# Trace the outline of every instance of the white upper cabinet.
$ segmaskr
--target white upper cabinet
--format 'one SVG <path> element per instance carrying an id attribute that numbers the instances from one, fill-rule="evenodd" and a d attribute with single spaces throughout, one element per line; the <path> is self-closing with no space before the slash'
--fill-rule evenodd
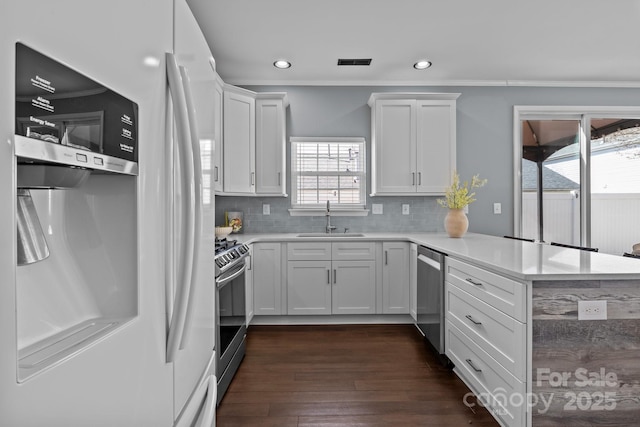
<path id="1" fill-rule="evenodd" d="M 279 196 L 286 196 L 286 110 L 288 103 L 286 93 L 257 93 L 256 98 L 256 193 L 260 195 Z"/>
<path id="2" fill-rule="evenodd" d="M 255 97 L 252 92 L 233 87 L 226 86 L 224 92 L 224 120 L 223 131 L 224 135 L 223 154 L 224 162 L 223 185 L 224 193 L 251 194 L 255 192 Z"/>
<path id="3" fill-rule="evenodd" d="M 222 190 L 217 194 L 245 196 L 249 195 L 272 196 L 286 196 L 286 134 L 286 110 L 288 103 L 286 93 L 257 93 L 230 85 L 224 85 L 223 124 L 223 161 L 221 167 L 223 171 Z M 214 171 L 214 184 L 218 190 L 220 184 L 215 181 L 216 176 Z"/>
<path id="4" fill-rule="evenodd" d="M 372 110 L 372 196 L 381 195 L 441 195 L 450 183 L 456 164 L 456 100 L 459 93 L 372 93 L 368 103 Z"/>

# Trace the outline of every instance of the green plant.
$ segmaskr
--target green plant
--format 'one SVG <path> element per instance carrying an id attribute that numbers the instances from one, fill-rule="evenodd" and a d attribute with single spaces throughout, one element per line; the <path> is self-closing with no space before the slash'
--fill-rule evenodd
<path id="1" fill-rule="evenodd" d="M 471 182 L 465 181 L 461 184 L 459 175 L 455 172 L 454 172 L 452 185 L 445 190 L 445 199 L 438 199 L 437 202 L 440 206 L 451 209 L 461 209 L 475 201 L 475 192 L 469 193 L 470 189 L 483 187 L 487 183 L 487 179 L 480 179 L 478 174 L 473 176 Z"/>

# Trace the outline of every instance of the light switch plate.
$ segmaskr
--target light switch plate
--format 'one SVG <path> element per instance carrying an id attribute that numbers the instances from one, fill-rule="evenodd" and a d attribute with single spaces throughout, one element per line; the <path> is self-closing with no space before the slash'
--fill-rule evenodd
<path id="1" fill-rule="evenodd" d="M 375 214 L 383 214 L 383 204 L 372 204 L 372 213 Z"/>
<path id="2" fill-rule="evenodd" d="M 493 206 L 494 214 L 501 214 L 501 203 L 494 203 Z"/>
<path id="3" fill-rule="evenodd" d="M 270 215 L 270 205 L 268 204 L 263 204 L 263 215 Z"/>
<path id="4" fill-rule="evenodd" d="M 405 215 L 409 215 L 410 213 L 410 205 L 408 204 L 403 204 L 402 207 L 402 214 Z"/>

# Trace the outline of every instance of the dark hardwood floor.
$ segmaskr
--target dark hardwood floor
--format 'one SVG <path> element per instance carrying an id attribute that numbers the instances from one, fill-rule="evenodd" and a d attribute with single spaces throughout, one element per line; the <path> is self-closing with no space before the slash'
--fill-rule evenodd
<path id="1" fill-rule="evenodd" d="M 301 426 L 457 426 L 494 427 L 499 425 L 484 408 L 477 406 L 472 409 L 464 404 L 463 399 L 468 389 L 454 373 L 441 366 L 426 348 L 420 335 L 412 325 L 332 325 L 328 326 L 251 326 L 247 335 L 247 354 L 217 412 L 217 427 L 244 426 L 276 427 Z"/>

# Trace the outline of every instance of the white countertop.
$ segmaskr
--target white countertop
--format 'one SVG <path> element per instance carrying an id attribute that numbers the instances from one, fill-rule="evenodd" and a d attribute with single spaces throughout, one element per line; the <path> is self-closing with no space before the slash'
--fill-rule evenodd
<path id="1" fill-rule="evenodd" d="M 388 233 L 363 233 L 365 237 L 335 237 L 340 241 L 372 240 L 381 241 L 408 241 L 425 246 L 453 257 L 521 280 L 618 280 L 633 279 L 640 280 L 640 260 L 613 255 L 584 251 L 479 234 L 469 233 L 461 238 L 451 238 L 445 233 L 412 233 L 390 232 Z M 247 243 L 261 242 L 328 241 L 328 237 L 297 237 L 299 233 L 263 234 L 234 234 L 229 237 Z"/>

